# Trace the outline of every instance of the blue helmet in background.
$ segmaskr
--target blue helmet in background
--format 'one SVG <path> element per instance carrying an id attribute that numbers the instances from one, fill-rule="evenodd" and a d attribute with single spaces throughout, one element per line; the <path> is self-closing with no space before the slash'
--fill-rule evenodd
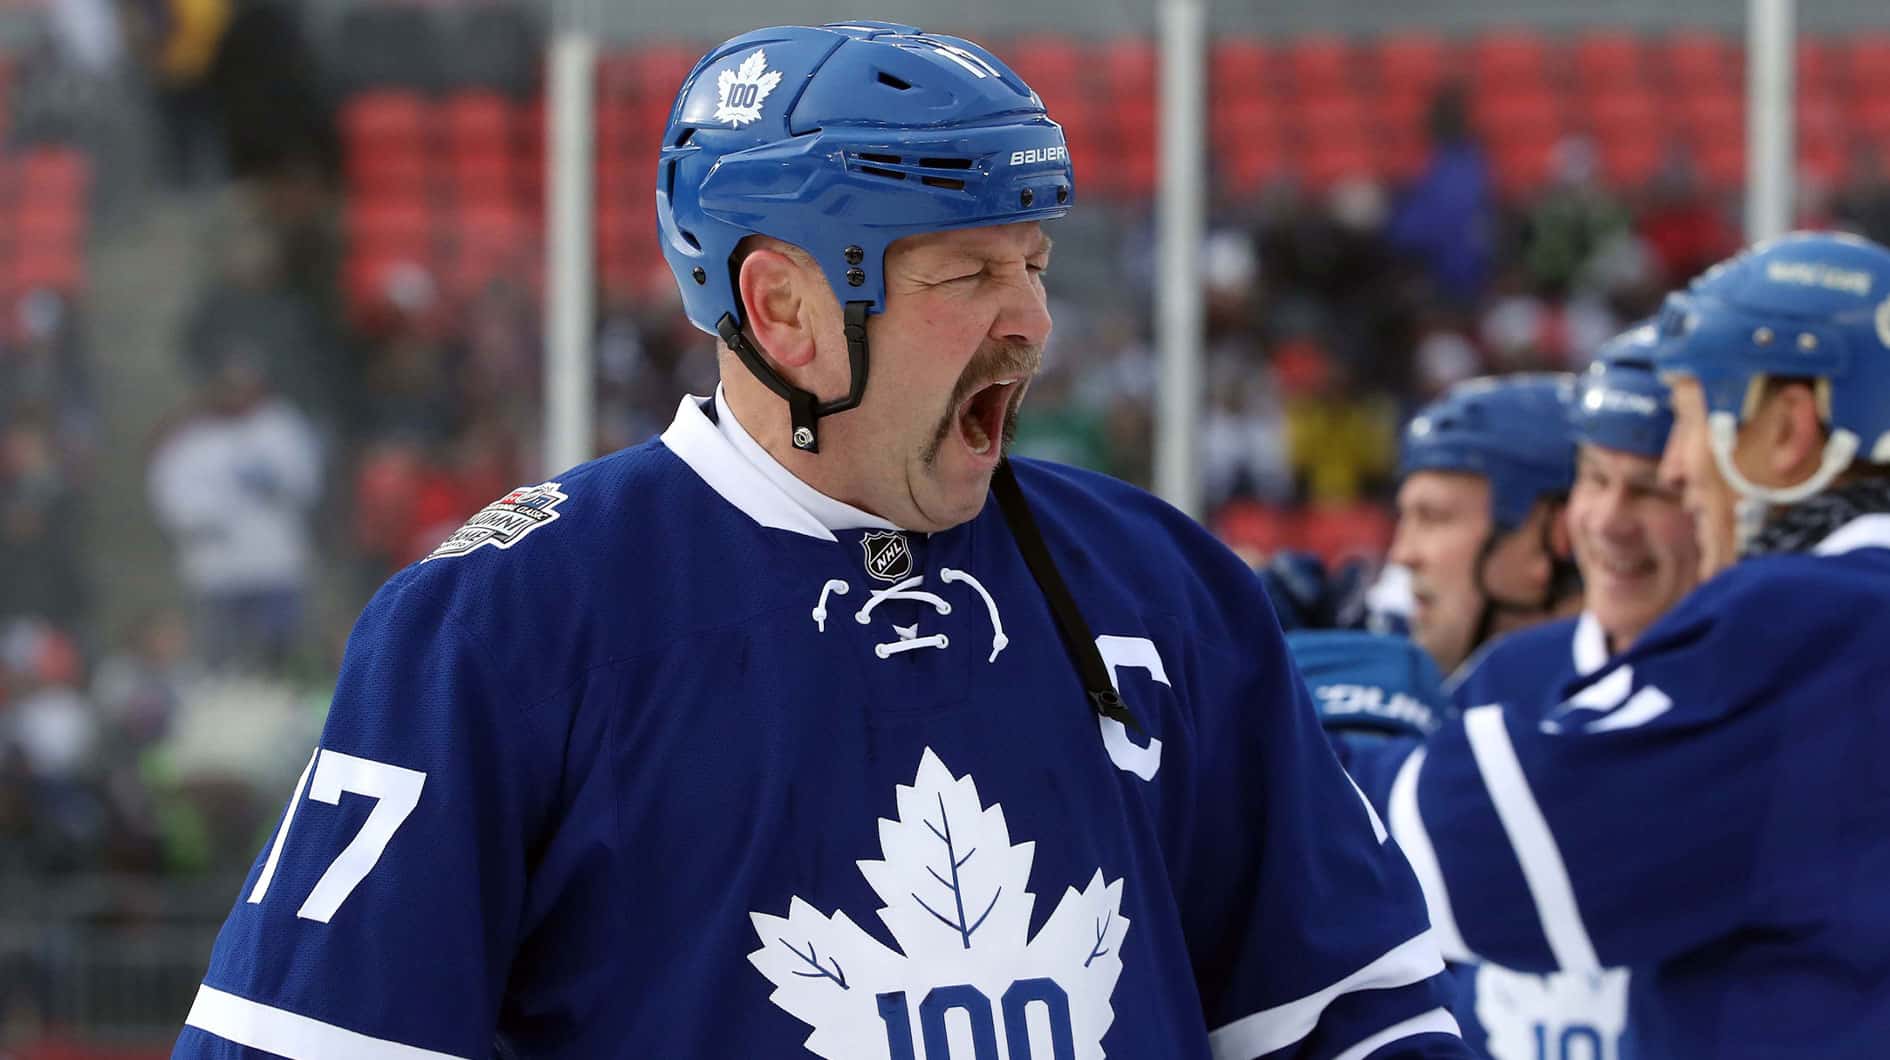
<path id="1" fill-rule="evenodd" d="M 1575 445 L 1570 419 L 1574 376 L 1568 373 L 1526 373 L 1469 380 L 1458 384 L 1423 409 L 1406 425 L 1402 441 L 1399 478 L 1421 471 L 1463 472 L 1483 476 L 1490 484 L 1492 520 L 1499 534 L 1522 524 L 1538 498 L 1564 496 L 1573 484 Z"/>
<path id="2" fill-rule="evenodd" d="M 1683 293 L 1670 296 L 1660 316 L 1654 367 L 1662 374 L 1694 377 L 1703 388 L 1713 451 L 1722 476 L 1749 501 L 1789 505 L 1821 491 L 1859 455 L 1876 464 L 1890 463 L 1890 250 L 1857 236 L 1832 233 L 1795 233 L 1753 247 L 1707 271 Z M 1813 379 L 1830 435 L 1820 469 L 1797 486 L 1779 489 L 1761 487 L 1741 475 L 1730 457 L 1739 426 L 1752 411 L 1767 378 Z"/>
<path id="3" fill-rule="evenodd" d="M 795 447 L 817 452 L 815 421 L 859 404 L 866 382 L 865 318 L 885 308 L 885 251 L 894 240 L 914 234 L 1060 217 L 1074 204 L 1073 172 L 1062 129 L 1049 119 L 1038 96 L 1006 64 L 975 43 L 902 25 L 866 21 L 817 27 L 778 27 L 746 33 L 715 48 L 691 71 L 672 110 L 660 153 L 656 198 L 662 251 L 681 289 L 686 313 L 695 326 L 721 336 L 763 382 L 790 403 Z M 806 250 L 821 267 L 844 309 L 854 377 L 847 397 L 823 403 L 783 380 L 747 342 L 733 256 L 743 237 L 771 236 Z"/>
<path id="4" fill-rule="evenodd" d="M 1658 339 L 1657 328 L 1650 322 L 1632 328 L 1602 346 L 1588 370 L 1578 377 L 1570 415 L 1575 441 L 1657 460 L 1662 456 L 1673 419 L 1669 394 L 1652 367 Z"/>

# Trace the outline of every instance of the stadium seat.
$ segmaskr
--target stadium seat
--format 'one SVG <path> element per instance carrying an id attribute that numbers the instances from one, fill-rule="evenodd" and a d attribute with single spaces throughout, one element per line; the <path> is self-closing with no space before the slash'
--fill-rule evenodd
<path id="1" fill-rule="evenodd" d="M 1678 30 L 1655 42 L 1652 58 L 1655 68 L 1663 72 L 1669 84 L 1679 91 L 1697 93 L 1702 91 L 1716 93 L 1737 90 L 1740 68 L 1731 40 L 1718 33 L 1695 30 Z"/>
<path id="2" fill-rule="evenodd" d="M 1428 95 L 1451 74 L 1452 50 L 1448 41 L 1439 35 L 1416 32 L 1389 32 L 1379 37 L 1375 44 L 1368 46 L 1377 85 L 1381 91 L 1413 91 Z"/>
<path id="3" fill-rule="evenodd" d="M 1743 141 L 1745 131 L 1746 111 L 1743 97 L 1734 91 L 1686 97 L 1678 100 L 1677 129 L 1682 137 L 1696 144 L 1734 140 Z"/>
<path id="4" fill-rule="evenodd" d="M 1890 93 L 1890 32 L 1870 32 L 1850 36 L 1838 46 L 1840 57 L 1839 64 L 1845 73 L 1851 91 L 1858 99 Z"/>
<path id="5" fill-rule="evenodd" d="M 1344 505 L 1312 505 L 1300 516 L 1299 537 L 1301 546 L 1322 555 L 1330 570 L 1352 558 L 1361 558 L 1371 562 L 1378 562 L 1389 548 L 1393 526 L 1391 518 L 1380 506 L 1364 503 Z"/>
<path id="6" fill-rule="evenodd" d="M 351 248 L 383 255 L 400 255 L 423 261 L 430 259 L 433 239 L 433 219 L 426 199 L 358 199 L 348 204 L 346 229 Z"/>
<path id="7" fill-rule="evenodd" d="M 1217 107 L 1234 100 L 1270 95 L 1270 83 L 1273 73 L 1273 61 L 1265 44 L 1252 38 L 1218 39 L 1212 46 L 1209 90 L 1211 103 Z"/>
<path id="8" fill-rule="evenodd" d="M 1551 135 L 1514 135 L 1498 143 L 1493 153 L 1492 162 L 1497 189 L 1504 198 L 1513 202 L 1522 201 L 1540 191 L 1548 184 L 1554 168 L 1555 154 L 1559 137 Z"/>
<path id="9" fill-rule="evenodd" d="M 1631 194 L 1643 190 L 1659 172 L 1664 162 L 1669 145 L 1663 135 L 1650 126 L 1628 126 L 1615 129 L 1597 139 L 1604 180 L 1618 191 Z"/>
<path id="10" fill-rule="evenodd" d="M 1314 34 L 1293 39 L 1286 47 L 1282 58 L 1288 77 L 1286 90 L 1293 99 L 1341 94 L 1350 96 L 1359 90 L 1351 43 L 1343 37 L 1332 34 Z"/>
<path id="11" fill-rule="evenodd" d="M 1746 154 L 1743 134 L 1735 139 L 1721 139 L 1694 143 L 1696 167 L 1703 186 L 1717 192 L 1736 191 L 1744 186 L 1746 170 Z"/>
<path id="12" fill-rule="evenodd" d="M 510 103 L 501 95 L 487 90 L 467 90 L 451 94 L 442 104 L 438 118 L 446 133 L 446 143 L 453 151 L 483 153 L 494 151 L 510 152 L 514 147 L 513 111 Z"/>
<path id="13" fill-rule="evenodd" d="M 350 195 L 374 198 L 421 198 L 431 193 L 431 168 L 428 156 L 419 144 L 408 148 L 375 151 L 351 150 L 345 154 L 344 168 Z"/>
<path id="14" fill-rule="evenodd" d="M 1581 34 L 1574 43 L 1572 57 L 1576 85 L 1584 92 L 1615 90 L 1641 84 L 1644 78 L 1643 63 L 1644 47 L 1640 35 L 1628 30 L 1593 30 Z"/>
<path id="15" fill-rule="evenodd" d="M 1555 75 L 1552 50 L 1546 38 L 1531 29 L 1511 28 L 1486 31 L 1478 36 L 1471 45 L 1470 66 L 1473 81 L 1480 92 L 1505 92 L 1520 86 L 1547 85 Z"/>
<path id="16" fill-rule="evenodd" d="M 644 44 L 633 51 L 638 80 L 638 95 L 647 100 L 660 100 L 666 110 L 674 100 L 704 49 L 694 45 L 676 42 Z"/>
<path id="17" fill-rule="evenodd" d="M 1010 47 L 1001 52 L 1028 84 L 1042 93 L 1047 90 L 1065 93 L 1085 80 L 1090 64 L 1084 49 L 1069 38 L 1048 34 L 1019 37 Z"/>
<path id="18" fill-rule="evenodd" d="M 348 98 L 341 108 L 339 122 L 345 147 L 351 152 L 372 152 L 391 145 L 412 145 L 425 143 L 428 138 L 431 108 L 423 96 L 409 91 L 387 89 L 358 93 Z"/>
<path id="19" fill-rule="evenodd" d="M 13 264 L 12 289 L 23 292 L 39 288 L 50 288 L 69 293 L 81 292 L 85 285 L 85 270 L 83 256 L 79 248 L 71 245 L 52 245 L 16 244 Z"/>
<path id="20" fill-rule="evenodd" d="M 85 201 L 90 191 L 91 179 L 90 164 L 84 155 L 74 148 L 62 146 L 39 146 L 26 151 L 19 160 L 16 174 L 18 181 L 17 200 L 23 203 L 64 202 L 79 204 Z"/>

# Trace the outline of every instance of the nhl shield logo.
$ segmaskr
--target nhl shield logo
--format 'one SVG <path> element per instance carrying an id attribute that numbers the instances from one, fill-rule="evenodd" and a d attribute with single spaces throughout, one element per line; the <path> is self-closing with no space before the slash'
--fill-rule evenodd
<path id="1" fill-rule="evenodd" d="M 909 544 L 904 534 L 896 531 L 880 531 L 865 534 L 861 541 L 867 571 L 872 578 L 888 582 L 897 582 L 905 579 L 912 574 L 913 559 Z"/>

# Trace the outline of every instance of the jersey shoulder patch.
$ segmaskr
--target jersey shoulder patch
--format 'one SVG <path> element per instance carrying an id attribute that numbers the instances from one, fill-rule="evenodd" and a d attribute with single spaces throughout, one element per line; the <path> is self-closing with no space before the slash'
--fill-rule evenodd
<path id="1" fill-rule="evenodd" d="M 421 562 L 464 556 L 484 546 L 509 549 L 534 531 L 555 522 L 560 516 L 559 505 L 569 500 L 558 481 L 550 481 L 535 485 L 518 487 L 480 510 L 436 548 Z"/>

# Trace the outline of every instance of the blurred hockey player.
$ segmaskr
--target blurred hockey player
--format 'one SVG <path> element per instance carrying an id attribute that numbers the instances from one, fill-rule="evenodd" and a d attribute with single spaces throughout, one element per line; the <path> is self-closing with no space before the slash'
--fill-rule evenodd
<path id="1" fill-rule="evenodd" d="M 1662 309 L 1652 352 L 1655 368 L 1670 385 L 1674 421 L 1659 467 L 1660 482 L 1693 517 L 1701 584 L 1598 667 L 1569 681 L 1546 714 L 1536 702 L 1476 705 L 1443 726 L 1391 776 L 1356 773 L 1426 885 L 1434 925 L 1452 956 L 1474 955 L 1510 968 L 1592 975 L 1612 966 L 1631 969 L 1625 1054 L 1644 1060 L 1784 1057 L 1841 1060 L 1881 1057 L 1890 1038 L 1890 897 L 1890 786 L 1877 762 L 1890 733 L 1890 664 L 1875 617 L 1890 605 L 1890 250 L 1849 236 L 1801 233 L 1756 247 L 1714 268 Z M 1532 1043 L 1540 1055 L 1587 1055 L 1566 1035 Z"/>
<path id="2" fill-rule="evenodd" d="M 1137 490 L 1086 472 L 1002 456 L 1051 326 L 1043 281 L 1051 244 L 1042 226 L 1076 201 L 1067 145 L 1033 91 L 984 47 L 905 26 L 865 22 L 754 31 L 710 51 L 685 82 L 663 139 L 656 193 L 659 233 L 691 321 L 722 339 L 718 392 L 684 399 L 663 436 L 506 495 L 381 590 L 355 629 L 322 740 L 227 920 L 175 1054 L 180 1057 L 878 1058 L 888 1060 L 1467 1057 L 1447 1010 L 1442 964 L 1415 877 L 1332 757 L 1257 579 L 1199 526 Z"/>
<path id="3" fill-rule="evenodd" d="M 1457 709 L 1495 702 L 1552 709 L 1561 690 L 1577 678 L 1594 672 L 1627 647 L 1696 585 L 1700 556 L 1691 519 L 1677 493 L 1659 482 L 1658 466 L 1673 419 L 1666 390 L 1653 371 L 1654 327 L 1645 324 L 1609 342 L 1579 380 L 1570 412 L 1577 446 L 1577 470 L 1564 515 L 1583 589 L 1581 616 L 1547 622 L 1497 639 L 1472 658 L 1451 696 Z M 1469 988 L 1457 1008 L 1468 1041 L 1495 1060 L 1575 1057 L 1617 1060 L 1626 1021 L 1627 973 L 1620 969 L 1538 976 L 1484 964 L 1465 971 Z M 1326 712 L 1328 726 L 1352 724 L 1346 717 Z"/>
<path id="4" fill-rule="evenodd" d="M 1402 446 L 1397 524 L 1388 559 L 1409 572 L 1412 607 L 1409 619 L 1412 636 L 1448 675 L 1493 637 L 1575 611 L 1579 606 L 1579 583 L 1561 514 L 1573 478 L 1574 446 L 1567 419 L 1573 378 L 1565 374 L 1520 374 L 1467 381 L 1420 411 L 1406 427 Z"/>

